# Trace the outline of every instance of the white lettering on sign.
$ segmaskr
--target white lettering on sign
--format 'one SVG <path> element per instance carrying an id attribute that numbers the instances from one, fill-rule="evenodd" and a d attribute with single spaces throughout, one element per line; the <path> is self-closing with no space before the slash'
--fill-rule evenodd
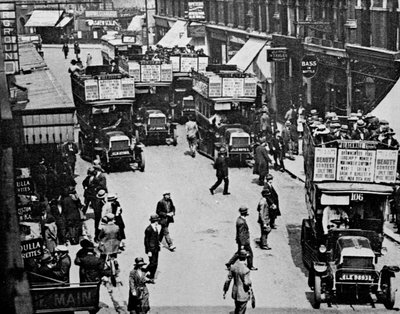
<path id="1" fill-rule="evenodd" d="M 111 79 L 107 80 L 100 80 L 98 81 L 99 87 L 99 99 L 110 99 L 121 98 L 122 96 L 122 88 L 121 79 Z"/>
<path id="2" fill-rule="evenodd" d="M 337 180 L 340 181 L 363 182 L 373 182 L 374 178 L 375 160 L 376 155 L 376 151 L 366 150 L 352 150 L 340 149 L 338 153 L 337 174 Z"/>
<path id="3" fill-rule="evenodd" d="M 94 79 L 84 80 L 85 92 L 85 100 L 87 101 L 100 99 L 99 98 L 98 84 L 97 80 Z"/>
<path id="4" fill-rule="evenodd" d="M 218 76 L 213 76 L 209 77 L 208 91 L 208 95 L 210 98 L 217 97 L 221 97 L 222 95 L 222 79 Z"/>
<path id="5" fill-rule="evenodd" d="M 337 148 L 329 148 L 315 147 L 314 168 L 314 181 L 335 180 L 336 174 L 336 164 Z"/>
<path id="6" fill-rule="evenodd" d="M 351 196 L 351 201 L 363 201 L 364 198 L 362 193 L 352 193 Z"/>

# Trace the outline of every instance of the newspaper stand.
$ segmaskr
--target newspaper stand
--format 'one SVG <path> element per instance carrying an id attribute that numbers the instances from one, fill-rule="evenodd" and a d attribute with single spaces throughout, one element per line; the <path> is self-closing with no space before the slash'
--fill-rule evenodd
<path id="1" fill-rule="evenodd" d="M 349 298 L 351 302 L 360 302 L 372 294 L 389 309 L 394 305 L 394 294 L 393 279 L 398 268 L 394 266 L 385 266 L 378 271 L 378 257 L 385 253 L 382 249 L 384 218 L 389 205 L 389 198 L 393 193 L 397 170 L 398 150 L 385 147 L 380 142 L 370 141 L 337 140 L 323 146 L 315 145 L 313 136 L 306 125 L 303 141 L 306 199 L 309 217 L 302 222 L 301 238 L 302 256 L 304 264 L 309 270 L 309 285 L 314 291 L 314 307 L 318 309 L 322 301 L 329 303 Z M 323 212 L 327 206 L 340 206 L 348 215 L 348 220 L 330 220 L 329 225 L 334 226 L 325 234 L 323 228 Z"/>

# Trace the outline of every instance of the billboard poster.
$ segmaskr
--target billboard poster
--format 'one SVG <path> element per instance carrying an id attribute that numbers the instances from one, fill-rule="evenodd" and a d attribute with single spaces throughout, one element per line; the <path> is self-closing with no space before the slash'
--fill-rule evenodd
<path id="1" fill-rule="evenodd" d="M 255 78 L 251 77 L 252 78 L 244 78 L 243 91 L 243 96 L 246 97 L 256 97 L 257 93 L 256 94 L 257 87 L 257 83 Z"/>
<path id="2" fill-rule="evenodd" d="M 377 150 L 376 155 L 375 177 L 374 181 L 378 183 L 395 183 L 397 170 L 397 166 L 398 152 L 397 150 Z"/>
<path id="3" fill-rule="evenodd" d="M 205 20 L 204 1 L 193 1 L 189 0 L 188 3 L 188 19 L 192 21 L 198 21 Z"/>
<path id="4" fill-rule="evenodd" d="M 85 100 L 88 101 L 100 99 L 99 98 L 98 81 L 94 79 L 84 80 L 85 92 Z"/>
<path id="5" fill-rule="evenodd" d="M 209 78 L 208 90 L 209 96 L 210 98 L 217 97 L 221 97 L 222 95 L 222 81 L 221 77 L 217 76 L 212 76 L 210 77 Z"/>
<path id="6" fill-rule="evenodd" d="M 112 99 L 121 98 L 122 96 L 122 88 L 121 79 L 110 79 L 106 80 L 100 80 L 98 81 L 99 91 L 99 99 Z"/>
<path id="7" fill-rule="evenodd" d="M 122 96 L 128 98 L 134 98 L 135 96 L 135 83 L 134 85 L 135 80 L 132 78 L 122 78 L 122 83 L 121 81 L 122 87 Z"/>
<path id="8" fill-rule="evenodd" d="M 136 82 L 140 82 L 141 78 L 141 68 L 139 63 L 137 62 L 128 62 L 129 76 L 133 78 Z"/>
<path id="9" fill-rule="evenodd" d="M 173 74 L 172 65 L 171 63 L 162 63 L 161 65 L 161 69 L 160 78 L 162 82 L 172 82 L 173 78 Z"/>
<path id="10" fill-rule="evenodd" d="M 340 149 L 338 153 L 337 172 L 337 181 L 364 182 L 373 182 L 374 178 L 375 161 L 376 157 L 376 151 L 368 150 L 341 149 Z"/>
<path id="11" fill-rule="evenodd" d="M 193 68 L 193 70 L 197 71 L 197 56 L 191 57 L 193 56 L 181 56 L 181 63 L 180 72 L 191 72 Z"/>
<path id="12" fill-rule="evenodd" d="M 329 148 L 315 147 L 314 166 L 314 181 L 318 182 L 319 181 L 331 180 L 335 180 L 336 174 L 336 162 L 337 148 Z"/>

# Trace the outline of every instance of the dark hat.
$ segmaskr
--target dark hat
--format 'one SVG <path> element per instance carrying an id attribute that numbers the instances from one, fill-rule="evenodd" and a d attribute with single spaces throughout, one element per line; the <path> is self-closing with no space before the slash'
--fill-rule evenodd
<path id="1" fill-rule="evenodd" d="M 243 249 L 241 250 L 240 250 L 238 255 L 240 259 L 241 258 L 246 258 L 248 255 L 247 251 Z"/>
<path id="2" fill-rule="evenodd" d="M 239 210 L 240 214 L 244 215 L 248 215 L 248 207 L 243 205 L 239 208 Z"/>
<path id="3" fill-rule="evenodd" d="M 86 239 L 82 239 L 80 242 L 80 246 L 83 248 L 94 248 L 94 245 L 90 240 Z"/>
<path id="4" fill-rule="evenodd" d="M 272 180 L 273 178 L 272 174 L 270 174 L 268 173 L 266 177 L 267 182 L 268 180 Z"/>
<path id="5" fill-rule="evenodd" d="M 88 175 L 93 174 L 95 173 L 95 169 L 93 167 L 89 167 L 87 171 L 87 173 Z"/>
<path id="6" fill-rule="evenodd" d="M 263 188 L 263 190 L 261 192 L 262 195 L 270 195 L 271 194 L 271 190 L 268 188 Z"/>
<path id="7" fill-rule="evenodd" d="M 98 191 L 96 195 L 97 198 L 105 198 L 106 195 L 106 191 L 102 189 Z"/>
<path id="8" fill-rule="evenodd" d="M 147 264 L 145 263 L 143 258 L 142 257 L 138 257 L 136 258 L 135 259 L 135 266 L 142 266 Z"/>
<path id="9" fill-rule="evenodd" d="M 157 214 L 153 214 L 154 215 L 151 215 L 149 220 L 151 221 L 149 222 L 154 222 L 159 221 L 159 216 Z"/>
<path id="10" fill-rule="evenodd" d="M 164 191 L 163 194 L 163 196 L 172 194 L 168 191 Z"/>

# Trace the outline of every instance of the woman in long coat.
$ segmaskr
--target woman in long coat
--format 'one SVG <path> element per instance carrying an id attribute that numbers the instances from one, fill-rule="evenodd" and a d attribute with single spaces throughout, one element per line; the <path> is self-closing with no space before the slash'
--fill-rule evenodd
<path id="1" fill-rule="evenodd" d="M 131 272 L 129 278 L 129 290 L 128 311 L 132 314 L 143 314 L 148 313 L 150 309 L 149 300 L 149 293 L 147 288 L 146 283 L 154 283 L 154 281 L 146 276 L 145 263 L 142 257 L 135 258 L 135 263 L 134 268 Z"/>
<path id="2" fill-rule="evenodd" d="M 82 204 L 74 188 L 70 187 L 69 191 L 68 196 L 62 199 L 62 209 L 64 213 L 66 219 L 67 227 L 67 240 L 69 240 L 71 244 L 79 244 L 79 239 L 82 234 L 82 226 L 81 215 L 80 211 L 82 207 Z"/>

